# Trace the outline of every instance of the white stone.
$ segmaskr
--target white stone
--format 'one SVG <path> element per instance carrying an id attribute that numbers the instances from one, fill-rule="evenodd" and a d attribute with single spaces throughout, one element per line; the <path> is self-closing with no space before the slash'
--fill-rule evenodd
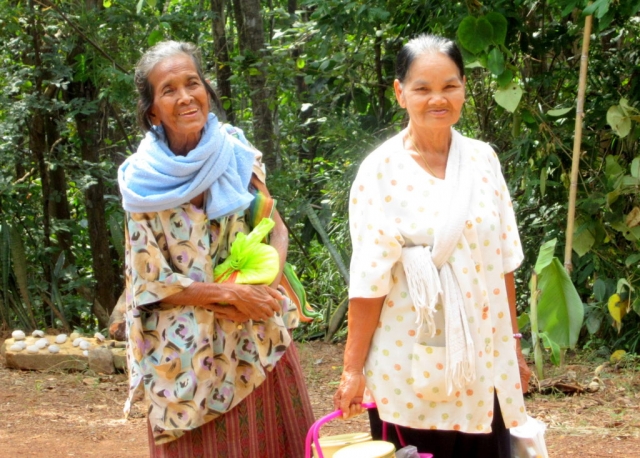
<path id="1" fill-rule="evenodd" d="M 72 332 L 74 333 L 71 333 L 69 337 L 70 337 L 71 340 L 74 340 L 79 338 L 82 337 L 80 333 L 76 332 Z"/>
<path id="2" fill-rule="evenodd" d="M 40 349 L 39 347 L 35 345 L 31 345 L 26 348 L 27 352 L 30 353 L 35 354 L 33 353 L 38 353 Z"/>
<path id="3" fill-rule="evenodd" d="M 94 335 L 94 338 L 100 342 L 104 342 L 106 340 L 105 336 L 98 332 L 97 331 Z"/>
<path id="4" fill-rule="evenodd" d="M 55 341 L 57 344 L 61 344 L 65 343 L 67 339 L 67 335 L 65 334 L 61 334 L 56 336 Z"/>
<path id="5" fill-rule="evenodd" d="M 17 341 L 18 340 L 24 340 L 26 337 L 25 333 L 21 330 L 16 330 L 12 332 L 12 338 Z"/>
<path id="6" fill-rule="evenodd" d="M 44 331 L 40 330 L 35 330 L 32 332 L 32 336 L 35 337 L 37 337 L 41 338 L 45 336 L 45 335 Z"/>
<path id="7" fill-rule="evenodd" d="M 84 341 L 84 339 L 78 337 L 73 340 L 72 344 L 74 347 L 78 347 L 80 344 L 80 343 Z M 73 337 L 73 334 L 72 335 Z"/>
<path id="8" fill-rule="evenodd" d="M 91 344 L 90 342 L 83 340 L 79 343 L 79 345 L 80 349 L 84 350 L 88 350 L 90 348 Z"/>
<path id="9" fill-rule="evenodd" d="M 47 339 L 45 338 L 41 338 L 43 339 L 39 339 L 35 344 L 38 348 L 42 349 L 50 345 Z"/>
<path id="10" fill-rule="evenodd" d="M 26 341 L 15 341 L 13 345 L 20 347 L 21 350 L 23 350 L 28 346 Z"/>
<path id="11" fill-rule="evenodd" d="M 56 345 L 50 345 L 48 348 L 49 352 L 52 353 L 58 353 L 60 352 L 60 348 Z"/>
<path id="12" fill-rule="evenodd" d="M 9 350 L 15 352 L 19 352 L 25 349 L 24 348 L 24 347 L 15 343 L 9 347 Z"/>
<path id="13" fill-rule="evenodd" d="M 89 356 L 89 352 L 88 350 L 84 350 L 83 353 L 83 355 L 87 357 Z"/>

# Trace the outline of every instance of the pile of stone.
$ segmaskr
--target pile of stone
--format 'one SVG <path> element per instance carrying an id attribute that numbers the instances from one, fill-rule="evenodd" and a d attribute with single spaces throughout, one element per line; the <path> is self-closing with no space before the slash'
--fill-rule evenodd
<path id="1" fill-rule="evenodd" d="M 101 333 L 95 333 L 93 337 L 82 336 L 78 333 L 51 335 L 46 335 L 44 331 L 36 330 L 29 337 L 21 330 L 14 330 L 10 339 L 6 339 L 0 350 L 0 353 L 4 356 L 7 367 L 19 369 L 44 371 L 61 370 L 84 370 L 89 369 L 97 373 L 111 374 L 118 370 L 126 370 L 126 365 L 125 351 L 123 343 L 107 339 Z"/>

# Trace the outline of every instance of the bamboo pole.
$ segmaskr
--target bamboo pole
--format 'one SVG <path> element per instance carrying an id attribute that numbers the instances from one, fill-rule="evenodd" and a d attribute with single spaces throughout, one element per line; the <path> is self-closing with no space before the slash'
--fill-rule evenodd
<path id="1" fill-rule="evenodd" d="M 566 236 L 564 267 L 570 273 L 573 267 L 572 262 L 573 235 L 575 218 L 575 211 L 579 170 L 579 164 L 581 152 L 582 126 L 584 115 L 584 102 L 587 76 L 588 56 L 592 23 L 592 15 L 585 17 L 585 22 L 581 56 L 577 102 L 572 162 L 571 178 Z"/>

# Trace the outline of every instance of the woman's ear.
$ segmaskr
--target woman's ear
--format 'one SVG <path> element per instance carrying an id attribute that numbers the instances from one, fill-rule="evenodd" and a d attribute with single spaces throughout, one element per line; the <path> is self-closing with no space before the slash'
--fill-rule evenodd
<path id="1" fill-rule="evenodd" d="M 405 105 L 403 94 L 403 89 L 402 84 L 398 79 L 394 79 L 394 88 L 396 99 L 401 108 L 406 108 Z"/>
<path id="2" fill-rule="evenodd" d="M 147 117 L 151 124 L 156 126 L 160 125 L 160 123 L 159 119 L 155 114 L 152 108 L 151 107 L 147 113 Z"/>

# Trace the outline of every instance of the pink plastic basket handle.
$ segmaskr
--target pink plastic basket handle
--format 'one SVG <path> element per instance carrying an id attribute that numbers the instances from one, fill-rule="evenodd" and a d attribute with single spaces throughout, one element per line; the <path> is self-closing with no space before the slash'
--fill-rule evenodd
<path id="1" fill-rule="evenodd" d="M 319 458 L 324 458 L 319 442 L 319 432 L 321 427 L 326 423 L 342 415 L 342 410 L 337 410 L 319 419 L 312 425 L 307 434 L 305 444 L 305 458 L 312 458 L 311 442 L 313 442 L 314 445 Z M 367 409 L 376 407 L 376 403 L 362 403 L 362 407 Z"/>

